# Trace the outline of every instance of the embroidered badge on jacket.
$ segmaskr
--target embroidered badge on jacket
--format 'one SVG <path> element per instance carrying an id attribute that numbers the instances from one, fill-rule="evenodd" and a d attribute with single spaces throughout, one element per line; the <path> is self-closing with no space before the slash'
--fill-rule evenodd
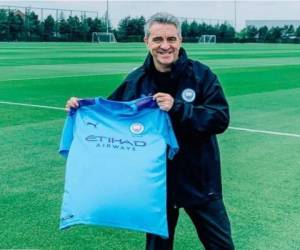
<path id="1" fill-rule="evenodd" d="M 187 102 L 193 102 L 195 100 L 196 94 L 194 90 L 189 88 L 186 88 L 188 89 L 183 90 L 182 95 L 182 99 L 186 101 Z"/>

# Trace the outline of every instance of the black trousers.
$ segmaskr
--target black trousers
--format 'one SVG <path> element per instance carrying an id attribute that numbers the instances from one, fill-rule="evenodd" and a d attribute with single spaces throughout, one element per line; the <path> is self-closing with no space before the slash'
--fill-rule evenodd
<path id="1" fill-rule="evenodd" d="M 191 208 L 184 208 L 187 213 L 191 219 L 196 229 L 199 239 L 202 243 L 206 250 L 233 250 L 234 248 L 233 241 L 232 241 L 230 224 L 223 201 L 222 199 L 218 199 L 206 203 L 200 206 L 195 207 Z M 169 206 L 167 215 L 168 219 L 169 239 L 164 239 L 159 236 L 151 234 L 146 234 L 146 250 L 173 250 L 173 245 L 175 230 L 179 215 L 179 209 L 171 206 Z"/>

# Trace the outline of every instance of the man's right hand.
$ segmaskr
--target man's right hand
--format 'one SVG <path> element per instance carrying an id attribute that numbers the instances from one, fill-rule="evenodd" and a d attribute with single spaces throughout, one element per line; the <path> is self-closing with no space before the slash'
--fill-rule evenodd
<path id="1" fill-rule="evenodd" d="M 75 97 L 71 97 L 67 102 L 65 106 L 65 111 L 68 112 L 69 112 L 71 108 L 75 108 L 75 109 L 79 107 L 79 102 L 78 104 L 79 98 Z"/>

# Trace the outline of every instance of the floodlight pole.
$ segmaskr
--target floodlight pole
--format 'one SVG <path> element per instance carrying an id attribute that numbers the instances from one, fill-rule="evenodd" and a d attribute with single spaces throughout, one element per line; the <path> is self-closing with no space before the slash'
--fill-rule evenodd
<path id="1" fill-rule="evenodd" d="M 10 39 L 10 25 L 7 25 L 7 41 L 11 40 Z M 8 8 L 8 15 L 10 15 L 10 8 Z"/>
<path id="2" fill-rule="evenodd" d="M 56 9 L 56 20 L 55 27 L 56 33 L 55 31 L 56 35 L 56 40 L 58 37 L 58 9 Z"/>
<path id="3" fill-rule="evenodd" d="M 235 31 L 237 28 L 237 0 L 234 0 L 234 12 L 235 18 L 234 16 L 234 21 Z"/>
<path id="4" fill-rule="evenodd" d="M 106 32 L 108 35 L 108 0 L 106 2 L 107 5 L 106 8 Z"/>
<path id="5" fill-rule="evenodd" d="M 25 19 L 24 23 L 25 25 L 26 39 L 28 42 L 29 38 L 28 34 L 29 32 L 29 7 L 25 7 L 24 9 L 25 13 Z"/>

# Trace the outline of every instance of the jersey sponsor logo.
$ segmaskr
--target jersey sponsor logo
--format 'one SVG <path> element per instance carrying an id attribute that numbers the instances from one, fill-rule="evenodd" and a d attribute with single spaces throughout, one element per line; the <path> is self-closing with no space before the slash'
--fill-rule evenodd
<path id="1" fill-rule="evenodd" d="M 186 88 L 188 89 L 183 90 L 182 95 L 181 95 L 183 100 L 185 100 L 187 102 L 193 102 L 195 100 L 196 94 L 194 90 L 190 88 Z"/>
<path id="2" fill-rule="evenodd" d="M 96 142 L 95 147 L 98 148 L 105 148 L 110 149 L 119 150 L 136 151 L 137 148 L 146 147 L 147 145 L 148 144 L 144 141 L 140 140 L 133 140 L 121 139 L 112 137 L 108 137 L 99 135 L 89 135 L 84 139 L 88 142 Z"/>
<path id="3" fill-rule="evenodd" d="M 144 127 L 143 124 L 139 123 L 133 123 L 130 127 L 130 131 L 134 134 L 135 134 L 139 135 L 140 134 L 144 131 Z"/>
<path id="4" fill-rule="evenodd" d="M 87 142 L 88 141 L 92 141 L 101 142 L 117 144 L 124 145 L 126 144 L 131 146 L 135 146 L 142 147 L 146 146 L 146 142 L 144 141 L 139 141 L 135 140 L 133 141 L 129 140 L 110 137 L 103 136 L 99 135 L 99 136 L 94 135 L 90 135 L 85 138 Z"/>

